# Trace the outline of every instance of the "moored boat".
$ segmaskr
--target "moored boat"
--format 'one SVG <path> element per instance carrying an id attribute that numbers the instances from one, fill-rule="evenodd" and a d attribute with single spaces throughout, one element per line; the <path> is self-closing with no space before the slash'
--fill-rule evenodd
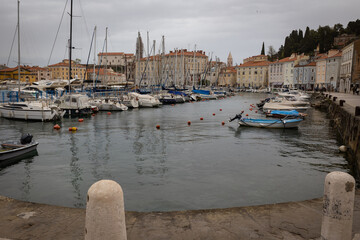
<path id="1" fill-rule="evenodd" d="M 32 140 L 33 136 L 29 134 L 23 134 L 20 140 L 21 141 L 15 141 L 5 142 L 1 144 L 0 153 L 0 166 L 2 166 L 7 163 L 11 163 L 11 159 L 12 160 L 16 159 L 26 154 L 36 150 L 38 144 L 39 143 Z"/>
<path id="2" fill-rule="evenodd" d="M 238 122 L 240 126 L 254 127 L 265 128 L 295 128 L 304 120 L 301 118 L 295 118 L 289 119 L 285 118 L 279 119 L 260 119 L 246 118 L 242 118 L 242 113 L 238 114 L 233 118 L 229 120 L 230 122 L 238 118 Z"/>
<path id="3" fill-rule="evenodd" d="M 15 102 L 13 103 L 8 103 L 0 106 L 0 116 L 5 118 L 22 120 L 41 121 L 49 121 L 56 120 L 62 117 L 65 112 L 59 109 L 57 106 L 53 105 L 53 106 L 49 105 L 45 102 Z"/>

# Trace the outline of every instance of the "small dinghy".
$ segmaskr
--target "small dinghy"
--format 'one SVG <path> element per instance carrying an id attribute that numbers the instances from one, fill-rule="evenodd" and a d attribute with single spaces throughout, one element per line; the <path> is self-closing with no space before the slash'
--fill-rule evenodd
<path id="1" fill-rule="evenodd" d="M 304 120 L 301 118 L 297 118 L 289 119 L 285 118 L 277 119 L 263 119 L 243 118 L 242 116 L 243 112 L 240 112 L 242 113 L 236 115 L 235 117 L 230 119 L 229 122 L 231 122 L 237 119 L 240 126 L 256 127 L 263 128 L 295 128 Z"/>
<path id="2" fill-rule="evenodd" d="M 32 135 L 27 133 L 22 135 L 20 141 L 15 141 L 5 142 L 1 144 L 0 153 L 0 165 L 1 165 L 6 161 L 11 161 L 11 160 L 22 156 L 28 153 L 36 150 L 38 144 L 39 143 L 32 140 L 33 136 Z"/>

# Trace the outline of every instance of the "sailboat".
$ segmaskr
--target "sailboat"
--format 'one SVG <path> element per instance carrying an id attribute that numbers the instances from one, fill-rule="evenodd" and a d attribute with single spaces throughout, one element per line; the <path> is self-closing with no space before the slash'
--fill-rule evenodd
<path id="1" fill-rule="evenodd" d="M 89 98 L 85 95 L 77 94 L 71 94 L 71 81 L 72 73 L 71 75 L 72 59 L 72 28 L 73 6 L 73 0 L 71 0 L 70 21 L 70 28 L 69 51 L 69 81 L 68 79 L 69 85 L 68 83 L 69 91 L 69 95 L 65 95 L 63 96 L 58 100 L 57 101 L 59 108 L 65 111 L 65 113 L 64 117 L 69 117 L 88 116 L 92 114 L 92 107 L 89 102 Z"/>
<path id="2" fill-rule="evenodd" d="M 46 121 L 57 120 L 55 119 L 61 118 L 65 113 L 56 107 L 58 106 L 50 106 L 46 101 L 38 102 L 33 102 L 27 101 L 29 102 L 20 102 L 8 103 L 0 106 L 0 117 L 23 120 Z M 18 21 L 17 25 L 18 35 L 18 102 L 21 93 L 20 86 L 20 77 L 21 71 L 20 62 L 21 64 L 20 57 L 20 16 L 19 12 L 20 6 L 20 1 L 18 0 Z"/>

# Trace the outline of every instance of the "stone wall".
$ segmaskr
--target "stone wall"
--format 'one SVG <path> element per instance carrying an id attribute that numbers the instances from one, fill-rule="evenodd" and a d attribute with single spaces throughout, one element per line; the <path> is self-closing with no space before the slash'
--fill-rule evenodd
<path id="1" fill-rule="evenodd" d="M 335 102 L 333 98 L 332 98 L 319 94 L 314 94 L 312 97 L 312 106 L 316 107 L 328 112 L 332 125 L 337 132 L 343 143 L 348 149 L 347 153 L 348 155 L 349 163 L 353 166 L 354 174 L 357 179 L 360 179 L 360 117 L 355 117 L 355 112 L 354 108 L 346 105 L 346 103 L 342 106 L 340 106 L 338 98 Z"/>

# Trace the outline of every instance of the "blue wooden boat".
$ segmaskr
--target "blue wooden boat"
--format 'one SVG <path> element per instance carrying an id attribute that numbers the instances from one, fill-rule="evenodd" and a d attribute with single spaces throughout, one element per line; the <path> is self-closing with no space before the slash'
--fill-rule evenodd
<path id="1" fill-rule="evenodd" d="M 229 120 L 230 122 L 238 118 L 238 122 L 240 126 L 254 127 L 265 128 L 295 128 L 304 120 L 301 118 L 294 118 L 290 119 L 286 118 L 276 119 L 264 119 L 244 118 L 242 116 L 243 111 L 242 113 L 238 114 L 233 118 Z"/>

